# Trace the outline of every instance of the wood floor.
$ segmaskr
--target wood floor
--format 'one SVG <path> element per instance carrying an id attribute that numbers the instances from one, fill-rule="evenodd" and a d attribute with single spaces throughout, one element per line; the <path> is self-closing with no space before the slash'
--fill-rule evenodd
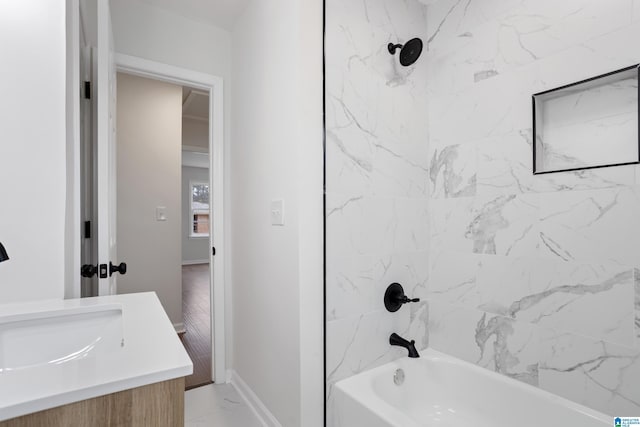
<path id="1" fill-rule="evenodd" d="M 193 362 L 194 368 L 194 373 L 186 378 L 185 386 L 187 390 L 211 383 L 211 335 L 209 273 L 209 264 L 204 264 L 182 266 L 183 315 L 186 333 L 180 336 L 186 350 Z"/>

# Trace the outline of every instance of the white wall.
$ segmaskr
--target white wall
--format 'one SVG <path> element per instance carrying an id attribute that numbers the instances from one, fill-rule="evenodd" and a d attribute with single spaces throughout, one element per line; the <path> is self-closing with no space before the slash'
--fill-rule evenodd
<path id="1" fill-rule="evenodd" d="M 14 301 L 64 297 L 65 212 L 66 187 L 65 152 L 65 0 L 26 0 L 17 2 L 0 1 L 0 55 L 3 64 L 0 81 L 0 191 L 0 240 L 5 246 L 11 259 L 0 265 L 0 303 Z"/>
<path id="2" fill-rule="evenodd" d="M 117 138 L 117 222 L 118 258 L 128 264 L 127 274 L 118 278 L 118 293 L 155 291 L 173 324 L 182 323 L 181 246 L 181 139 L 182 109 L 181 86 L 120 73 L 117 78 L 118 97 L 117 118 L 118 127 Z M 156 221 L 156 209 L 159 205 L 166 208 L 167 221 Z"/>
<path id="3" fill-rule="evenodd" d="M 190 211 L 190 182 L 194 181 L 209 182 L 209 172 L 207 168 L 182 166 L 182 227 L 181 231 L 182 239 L 182 260 L 183 264 L 199 262 L 209 263 L 209 239 L 201 237 L 194 238 L 190 237 L 191 222 Z"/>
<path id="4" fill-rule="evenodd" d="M 231 97 L 228 92 L 231 85 L 231 34 L 225 30 L 188 19 L 134 0 L 110 0 L 114 35 L 117 52 L 223 77 L 225 94 L 224 103 L 224 131 L 225 151 L 229 153 L 230 137 Z M 230 257 L 226 257 L 225 298 L 225 306 L 230 307 L 232 298 Z M 231 310 L 225 310 L 225 325 L 228 330 L 226 350 L 228 360 L 232 360 L 231 330 L 232 326 Z M 229 194 L 225 194 L 225 234 L 229 236 L 231 223 Z M 225 160 L 225 179 L 229 180 L 229 161 L 227 156 Z M 230 239 L 227 239 L 226 248 L 216 248 L 230 253 Z"/>
<path id="5" fill-rule="evenodd" d="M 322 351 L 322 2 L 310 5 L 299 0 L 279 0 L 270 2 L 252 1 L 233 30 L 233 143 L 231 147 L 232 199 L 233 282 L 234 368 L 283 426 L 322 426 L 323 375 Z M 283 198 L 285 205 L 285 226 L 270 225 L 270 201 Z"/>

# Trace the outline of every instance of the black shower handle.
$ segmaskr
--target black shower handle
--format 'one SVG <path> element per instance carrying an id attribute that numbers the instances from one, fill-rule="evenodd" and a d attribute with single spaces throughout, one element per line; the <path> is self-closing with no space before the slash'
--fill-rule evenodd
<path id="1" fill-rule="evenodd" d="M 419 298 L 415 298 L 411 299 L 405 295 L 403 287 L 398 283 L 391 283 L 385 292 L 384 299 L 384 304 L 386 309 L 390 312 L 396 312 L 401 308 L 403 304 L 415 302 L 419 302 L 421 300 Z"/>

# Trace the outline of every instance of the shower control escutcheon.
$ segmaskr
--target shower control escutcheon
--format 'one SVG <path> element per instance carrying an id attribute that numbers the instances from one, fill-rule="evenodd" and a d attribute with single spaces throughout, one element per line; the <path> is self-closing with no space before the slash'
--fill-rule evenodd
<path id="1" fill-rule="evenodd" d="M 384 297 L 384 301 L 385 307 L 389 312 L 396 312 L 401 308 L 403 304 L 413 302 L 418 302 L 421 300 L 419 298 L 415 298 L 411 299 L 406 296 L 403 287 L 398 283 L 391 283 L 386 290 Z"/>

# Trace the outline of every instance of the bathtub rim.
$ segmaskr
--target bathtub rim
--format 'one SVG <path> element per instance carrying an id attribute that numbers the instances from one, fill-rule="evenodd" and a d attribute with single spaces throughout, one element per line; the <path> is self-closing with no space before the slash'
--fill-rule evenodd
<path id="1" fill-rule="evenodd" d="M 392 423 L 397 422 L 398 413 L 406 419 L 410 420 L 417 426 L 418 424 L 383 399 L 374 391 L 373 382 L 376 376 L 387 370 L 392 371 L 414 364 L 419 364 L 422 360 L 443 361 L 449 364 L 458 366 L 464 369 L 468 369 L 492 380 L 500 382 L 537 397 L 549 403 L 562 406 L 607 425 L 611 424 L 615 416 L 606 414 L 540 388 L 509 377 L 439 351 L 432 348 L 426 348 L 419 351 L 420 358 L 414 359 L 403 357 L 338 381 L 334 384 L 336 396 L 341 393 L 346 395 L 359 404 L 369 409 L 387 422 Z M 370 387 L 363 387 L 363 383 L 367 383 Z"/>

